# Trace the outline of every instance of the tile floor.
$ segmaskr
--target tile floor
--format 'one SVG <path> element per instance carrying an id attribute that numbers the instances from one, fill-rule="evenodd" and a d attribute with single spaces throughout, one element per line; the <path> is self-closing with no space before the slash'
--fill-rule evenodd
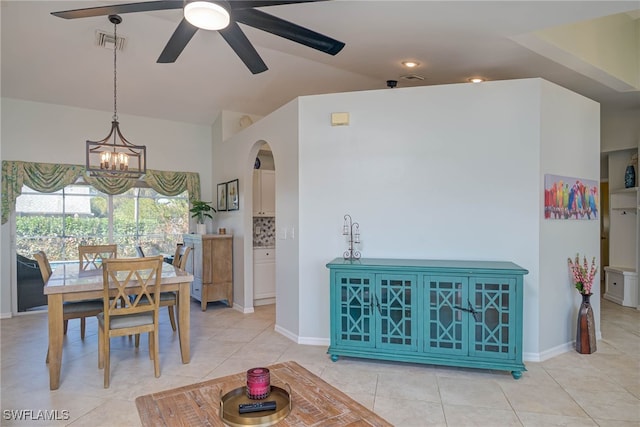
<path id="1" fill-rule="evenodd" d="M 255 314 L 244 315 L 223 305 L 211 304 L 206 312 L 202 312 L 194 301 L 192 308 L 192 358 L 190 364 L 181 365 L 177 334 L 172 332 L 164 308 L 161 315 L 161 378 L 155 379 L 144 337 L 137 352 L 128 338 L 112 339 L 111 388 L 103 389 L 103 374 L 97 367 L 97 324 L 89 319 L 85 341 L 79 339 L 79 320 L 71 321 L 64 345 L 61 386 L 57 391 L 49 391 L 45 360 L 47 341 L 46 312 L 1 320 L 1 389 L 2 426 L 54 425 L 85 426 L 140 426 L 134 400 L 137 396 L 242 371 L 252 367 L 288 360 L 296 361 L 399 427 L 446 426 L 598 426 L 640 427 L 640 311 L 619 306 L 602 300 L 602 340 L 598 342 L 598 351 L 590 356 L 571 351 L 542 363 L 526 363 L 528 371 L 516 382 L 509 373 L 341 358 L 336 364 L 330 361 L 325 347 L 297 345 L 274 331 L 274 306 L 257 307 Z M 8 420 L 11 410 L 18 409 L 69 411 L 69 420 L 56 422 Z"/>

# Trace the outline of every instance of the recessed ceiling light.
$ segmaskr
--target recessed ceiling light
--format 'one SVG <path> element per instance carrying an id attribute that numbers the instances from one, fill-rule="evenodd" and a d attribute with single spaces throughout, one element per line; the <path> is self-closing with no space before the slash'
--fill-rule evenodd
<path id="1" fill-rule="evenodd" d="M 418 66 L 419 64 L 418 62 L 414 61 L 403 61 L 402 63 L 405 67 L 410 68 L 414 68 Z"/>
<path id="2" fill-rule="evenodd" d="M 477 83 L 484 82 L 485 80 L 485 79 L 477 77 L 475 78 L 469 78 L 468 81 L 473 83 Z"/>

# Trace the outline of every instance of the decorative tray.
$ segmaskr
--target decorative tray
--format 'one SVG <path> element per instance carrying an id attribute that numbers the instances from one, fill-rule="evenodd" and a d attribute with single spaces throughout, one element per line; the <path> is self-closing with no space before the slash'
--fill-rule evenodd
<path id="1" fill-rule="evenodd" d="M 220 419 L 231 427 L 252 426 L 266 427 L 277 423 L 289 415 L 292 406 L 291 401 L 291 390 L 288 384 L 285 384 L 287 390 L 272 385 L 270 395 L 264 399 L 254 400 L 247 398 L 246 386 L 237 388 L 221 396 L 220 401 Z M 264 402 L 267 401 L 276 401 L 276 409 L 271 411 L 247 413 L 239 414 L 239 404 L 246 403 L 251 403 Z"/>

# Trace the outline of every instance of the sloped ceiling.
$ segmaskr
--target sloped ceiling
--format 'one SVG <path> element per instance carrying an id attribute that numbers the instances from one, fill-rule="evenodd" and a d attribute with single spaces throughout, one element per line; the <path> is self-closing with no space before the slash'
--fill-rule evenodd
<path id="1" fill-rule="evenodd" d="M 175 64 L 156 64 L 157 58 L 180 20 L 181 10 L 125 14 L 117 32 L 127 38 L 126 48 L 118 55 L 118 112 L 209 125 L 223 109 L 263 116 L 298 96 L 386 88 L 386 79 L 398 80 L 398 88 L 421 85 L 465 83 L 469 77 L 480 76 L 490 80 L 541 77 L 602 103 L 603 111 L 640 110 L 638 66 L 638 1 L 400 1 L 336 0 L 263 8 L 267 12 L 346 42 L 346 48 L 333 57 L 249 27 L 242 27 L 270 70 L 253 76 L 217 32 L 198 31 Z M 0 2 L 1 30 L 1 95 L 7 97 L 108 111 L 113 111 L 113 52 L 95 45 L 95 30 L 113 31 L 106 17 L 65 20 L 52 16 L 50 12 L 116 3 L 101 1 L 4 1 Z M 417 60 L 421 65 L 411 71 L 402 67 L 402 60 Z M 425 80 L 405 80 L 402 76 L 413 73 L 423 76 Z"/>

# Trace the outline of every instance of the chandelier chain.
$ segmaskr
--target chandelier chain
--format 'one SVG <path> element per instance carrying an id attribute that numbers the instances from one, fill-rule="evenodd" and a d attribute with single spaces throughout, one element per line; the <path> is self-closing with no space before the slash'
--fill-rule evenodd
<path id="1" fill-rule="evenodd" d="M 114 55 L 114 109 L 113 120 L 116 121 L 118 120 L 117 109 L 117 22 L 114 22 L 114 47 L 113 51 Z"/>

